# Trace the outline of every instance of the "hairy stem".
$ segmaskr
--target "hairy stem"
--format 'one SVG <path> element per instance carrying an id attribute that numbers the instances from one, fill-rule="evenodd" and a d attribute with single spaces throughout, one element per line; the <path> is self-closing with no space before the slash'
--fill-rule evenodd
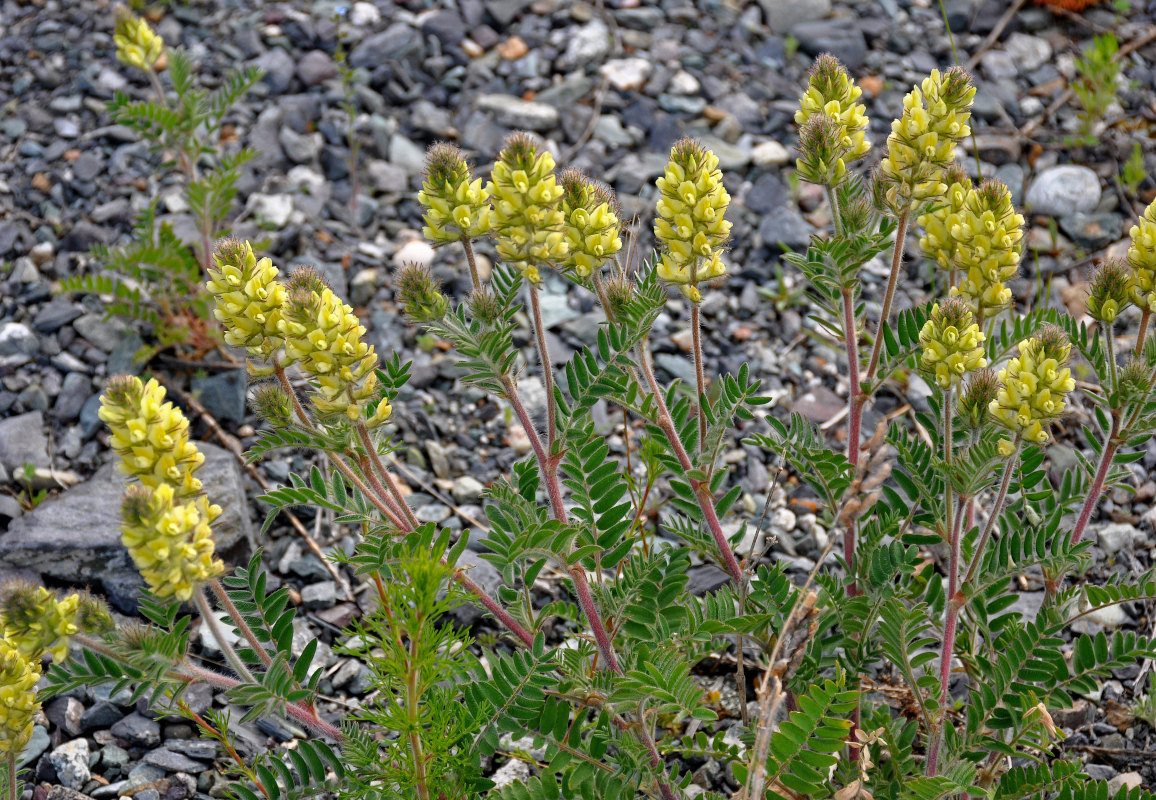
<path id="1" fill-rule="evenodd" d="M 539 435 L 522 403 L 516 387 L 511 377 L 507 375 L 500 378 L 506 399 L 509 401 L 529 440 L 542 474 L 541 479 L 545 486 L 555 519 L 564 520 L 566 516 L 561 490 L 556 479 L 550 480 L 554 472 L 550 468 L 550 460 Z"/>
<path id="2" fill-rule="evenodd" d="M 418 690 L 419 674 L 416 664 L 417 656 L 417 638 L 411 635 L 409 643 L 408 673 L 406 687 L 406 709 L 409 725 L 409 739 L 414 762 L 415 784 L 419 800 L 429 800 L 430 795 L 427 780 L 424 750 L 418 730 L 418 706 L 420 698 Z"/>
<path id="3" fill-rule="evenodd" d="M 470 578 L 464 569 L 455 569 L 454 577 L 464 589 L 474 595 L 483 606 L 491 613 L 524 644 L 528 647 L 532 647 L 534 640 L 534 635 L 518 622 L 496 601 L 486 594 L 485 590 Z"/>
<path id="4" fill-rule="evenodd" d="M 975 548 L 970 565 L 962 584 L 968 584 L 973 580 L 982 558 L 983 551 L 993 531 L 1006 499 L 1011 480 L 1017 463 L 1021 442 L 1017 439 L 1014 446 L 1014 451 L 1008 460 L 998 492 L 989 516 Z"/>
<path id="5" fill-rule="evenodd" d="M 535 333 L 546 394 L 547 434 L 547 452 L 552 455 L 557 435 L 555 413 L 554 378 L 542 318 L 537 284 L 529 283 L 528 289 Z"/>
<path id="6" fill-rule="evenodd" d="M 825 189 L 831 213 L 833 225 L 836 236 L 842 236 L 842 228 L 841 211 L 837 193 L 837 188 L 826 184 Z"/>
<path id="7" fill-rule="evenodd" d="M 854 472 L 857 474 L 860 454 L 861 422 L 865 399 L 862 395 L 860 384 L 859 341 L 854 309 L 854 301 L 851 288 L 842 289 L 843 305 L 843 321 L 845 345 L 848 362 L 849 388 L 848 409 L 847 458 Z M 857 526 L 857 519 L 847 518 L 844 536 L 844 556 L 849 576 L 854 576 Z M 847 587 L 848 597 L 855 597 L 858 592 L 855 582 L 852 578 Z"/>
<path id="8" fill-rule="evenodd" d="M 657 407 L 659 427 L 662 429 L 687 477 L 718 548 L 725 567 L 738 588 L 743 582 L 743 572 L 723 531 L 714 506 L 714 500 L 706 483 L 690 477 L 693 467 L 693 463 L 682 443 L 674 424 L 656 379 L 647 348 L 647 343 L 644 339 L 639 347 L 640 365 L 649 385 Z"/>
<path id="9" fill-rule="evenodd" d="M 569 573 L 573 581 L 580 606 L 590 622 L 594 637 L 602 657 L 609 669 L 617 674 L 622 673 L 611 639 L 600 614 L 592 597 L 585 571 L 579 564 L 570 568 Z"/>
<path id="10" fill-rule="evenodd" d="M 1115 344 L 1114 329 L 1114 324 L 1108 324 L 1105 330 L 1105 341 L 1109 365 L 1110 381 L 1110 388 L 1112 393 L 1118 392 L 1119 388 L 1118 369 Z"/>
<path id="11" fill-rule="evenodd" d="M 360 439 L 373 466 L 374 470 L 367 470 L 367 477 L 373 487 L 384 495 L 391 497 L 398 509 L 412 528 L 418 527 L 418 521 L 406 502 L 399 489 L 389 472 L 385 467 L 364 423 L 359 421 L 357 425 L 357 431 Z M 381 481 L 374 475 L 375 470 Z"/>
<path id="12" fill-rule="evenodd" d="M 1102 448 L 1093 481 L 1071 534 L 1070 540 L 1073 545 L 1080 542 L 1090 521 L 1092 513 L 1099 501 L 1115 454 L 1121 442 L 1120 433 L 1120 424 L 1118 416 L 1114 415 L 1108 437 Z"/>
<path id="13" fill-rule="evenodd" d="M 692 335 L 692 345 L 696 376 L 696 410 L 699 426 L 699 452 L 702 453 L 705 446 L 706 432 L 706 415 L 703 407 L 706 401 L 706 387 L 701 336 L 701 310 L 698 303 L 692 303 L 690 312 Z"/>
<path id="14" fill-rule="evenodd" d="M 193 594 L 193 600 L 209 628 L 218 646 L 226 660 L 241 679 L 249 683 L 256 683 L 254 676 L 240 658 L 233 647 L 228 641 L 223 627 L 210 605 L 202 587 L 198 587 Z"/>
<path id="15" fill-rule="evenodd" d="M 8 800 L 19 800 L 17 768 L 17 754 L 15 749 L 10 749 L 7 760 L 8 776 Z"/>
<path id="16" fill-rule="evenodd" d="M 879 361 L 883 339 L 882 329 L 888 322 L 901 266 L 910 216 L 910 212 L 906 211 L 900 217 L 896 235 L 891 268 L 880 317 L 866 374 L 868 381 L 874 380 Z"/>
<path id="17" fill-rule="evenodd" d="M 481 282 L 476 263 L 476 259 L 473 247 L 470 238 L 463 236 L 460 240 L 462 244 L 470 271 L 474 290 L 477 291 L 481 289 Z"/>
<path id="18" fill-rule="evenodd" d="M 1148 326 L 1151 314 L 1151 309 L 1146 307 L 1142 311 L 1141 319 L 1139 325 L 1134 351 L 1136 355 L 1142 354 Z"/>
<path id="19" fill-rule="evenodd" d="M 219 579 L 214 578 L 209 581 L 210 587 L 238 630 L 248 643 L 255 653 L 266 667 L 272 665 L 272 658 L 246 621 L 230 597 Z"/>

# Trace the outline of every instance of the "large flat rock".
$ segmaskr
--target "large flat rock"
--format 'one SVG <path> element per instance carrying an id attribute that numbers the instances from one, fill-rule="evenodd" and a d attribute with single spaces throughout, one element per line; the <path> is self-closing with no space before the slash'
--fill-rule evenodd
<path id="1" fill-rule="evenodd" d="M 126 480 L 113 463 L 108 463 L 89 479 L 11 523 L 7 532 L 0 534 L 0 566 L 33 570 L 51 578 L 79 585 L 99 585 L 116 605 L 131 604 L 132 588 L 142 584 L 121 541 L 120 524 L 120 506 Z M 221 506 L 223 512 L 213 525 L 217 551 L 225 561 L 235 563 L 248 557 L 254 547 L 254 536 L 240 470 L 232 453 L 206 443 L 197 443 L 206 458 L 198 474 L 211 501 Z"/>

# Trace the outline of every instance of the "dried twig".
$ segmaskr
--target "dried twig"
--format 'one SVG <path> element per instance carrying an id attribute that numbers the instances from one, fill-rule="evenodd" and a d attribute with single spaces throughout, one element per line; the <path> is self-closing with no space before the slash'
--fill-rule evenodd
<path id="1" fill-rule="evenodd" d="M 1027 0 L 1018 0 L 1012 3 L 996 23 L 991 31 L 974 54 L 970 57 L 965 66 L 965 70 L 972 71 L 979 62 L 983 54 L 993 46 L 1020 8 L 1025 4 Z"/>

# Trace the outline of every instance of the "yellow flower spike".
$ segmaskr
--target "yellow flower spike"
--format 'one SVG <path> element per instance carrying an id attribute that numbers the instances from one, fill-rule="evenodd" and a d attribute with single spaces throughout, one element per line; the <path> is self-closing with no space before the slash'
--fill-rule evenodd
<path id="1" fill-rule="evenodd" d="M 312 269 L 302 268 L 294 271 L 290 278 L 280 324 L 286 357 L 297 364 L 313 378 L 314 390 L 310 400 L 318 414 L 362 421 L 371 428 L 381 425 L 389 418 L 390 404 L 380 395 L 379 384 L 375 372 L 378 362 L 374 347 L 364 341 L 366 330 L 350 307 L 341 301 Z"/>
<path id="2" fill-rule="evenodd" d="M 856 85 L 840 62 L 831 54 L 822 54 L 817 59 L 811 71 L 807 88 L 800 99 L 794 122 L 801 128 L 799 149 L 802 155 L 798 161 L 798 171 L 807 180 L 824 185 L 836 185 L 845 171 L 845 164 L 863 158 L 871 148 L 864 134 L 869 124 L 864 105 L 857 102 L 862 94 L 862 89 Z M 816 162 L 820 155 L 814 147 L 804 146 L 802 131 L 815 117 L 825 117 L 834 123 L 830 131 L 819 125 L 810 125 L 811 137 L 823 133 L 822 139 L 809 141 L 812 146 L 820 142 L 824 145 L 821 151 L 830 154 L 838 150 L 841 154 L 823 160 L 823 167 L 817 167 Z"/>
<path id="3" fill-rule="evenodd" d="M 1093 274 L 1087 304 L 1088 315 L 1105 325 L 1111 325 L 1122 310 L 1130 304 L 1133 296 L 1134 275 L 1129 265 L 1122 260 L 1110 259 L 1102 264 Z"/>
<path id="4" fill-rule="evenodd" d="M 968 195 L 972 190 L 972 184 L 961 165 L 953 163 L 945 171 L 943 182 L 948 187 L 943 196 L 935 200 L 932 209 L 919 216 L 917 222 L 925 231 L 919 242 L 923 254 L 943 269 L 959 268 L 956 259 L 956 244 L 951 232 L 959 222 Z"/>
<path id="5" fill-rule="evenodd" d="M 228 345 L 245 348 L 252 357 L 267 361 L 282 344 L 279 330 L 280 310 L 285 298 L 285 288 L 277 279 L 279 271 L 268 258 L 257 260 L 249 242 L 227 239 L 219 243 L 214 254 L 215 267 L 208 268 L 210 278 L 205 287 L 215 298 L 214 316 L 225 328 L 224 338 Z"/>
<path id="6" fill-rule="evenodd" d="M 489 233 L 491 226 L 491 210 L 489 189 L 482 186 L 481 178 L 474 178 L 469 165 L 462 151 L 451 143 L 439 142 L 429 148 L 426 158 L 426 174 L 422 189 L 418 194 L 418 200 L 425 209 L 423 234 L 431 241 L 441 243 L 475 238 Z"/>
<path id="7" fill-rule="evenodd" d="M 887 140 L 888 155 L 880 163 L 879 176 L 885 186 L 884 199 L 888 208 L 898 216 L 911 212 L 927 200 L 945 193 L 944 171 L 953 159 L 953 151 L 957 142 L 970 134 L 970 110 L 975 91 L 969 75 L 959 67 L 953 67 L 942 74 L 936 69 L 904 98 L 902 116 L 892 122 L 892 131 Z"/>
<path id="8" fill-rule="evenodd" d="M 41 676 L 39 660 L 27 658 L 13 643 L 0 638 L 0 756 L 21 752 L 31 737 L 34 719 L 40 708 L 35 687 Z"/>
<path id="9" fill-rule="evenodd" d="M 121 457 L 121 470 L 150 488 L 170 483 L 180 498 L 194 497 L 201 492 L 201 482 L 194 474 L 205 458 L 188 439 L 188 422 L 180 409 L 165 400 L 165 390 L 154 378 L 143 384 L 136 376 L 116 376 L 110 381 L 101 401 L 99 416 L 110 429 L 112 449 Z"/>
<path id="10" fill-rule="evenodd" d="M 155 33 L 145 20 L 135 15 L 122 5 L 117 10 L 113 39 L 117 49 L 117 57 L 121 62 L 145 71 L 159 71 L 165 68 L 165 52 L 163 39 Z"/>
<path id="11" fill-rule="evenodd" d="M 963 301 L 953 298 L 934 306 L 931 314 L 920 333 L 919 339 L 921 347 L 920 366 L 925 373 L 932 375 L 941 389 L 948 389 L 958 385 L 966 374 L 984 368 L 986 364 L 983 346 L 985 338 L 974 320 L 974 316 Z"/>
<path id="12" fill-rule="evenodd" d="M 1136 224 L 1130 230 L 1131 245 L 1127 254 L 1128 263 L 1133 269 L 1132 299 L 1141 310 L 1156 312 L 1156 200 L 1144 212 Z"/>
<path id="13" fill-rule="evenodd" d="M 588 178 L 579 170 L 570 168 L 558 175 L 562 191 L 562 203 L 565 237 L 569 252 L 566 262 L 560 266 L 584 281 L 599 269 L 622 248 L 620 235 L 622 226 L 619 216 L 620 209 L 612 190 L 603 184 Z"/>
<path id="14" fill-rule="evenodd" d="M 1071 345 L 1062 329 L 1050 324 L 1044 327 L 1033 337 L 1019 343 L 1019 355 L 1011 359 L 998 374 L 1000 386 L 995 397 L 989 404 L 989 412 L 995 422 L 1016 434 L 1018 438 L 1042 444 L 1049 438 L 1043 426 L 1062 414 L 1066 406 L 1066 395 L 1074 389 L 1075 383 L 1067 364 L 1071 350 Z"/>
<path id="15" fill-rule="evenodd" d="M 846 161 L 847 149 L 841 127 L 832 117 L 825 114 L 815 114 L 806 119 L 799 129 L 797 171 L 800 177 L 817 185 L 835 187 L 842 183 L 847 176 Z"/>
<path id="16" fill-rule="evenodd" d="M 220 507 L 211 504 L 203 495 L 191 500 L 181 500 L 170 485 L 163 484 L 155 488 L 144 485 L 131 485 L 125 495 L 122 506 L 122 541 L 153 594 L 162 599 L 173 598 L 183 601 L 190 599 L 198 585 L 223 573 L 223 565 L 215 556 L 210 524 L 222 513 Z"/>
<path id="17" fill-rule="evenodd" d="M 1023 216 L 1015 211 L 1007 186 L 995 180 L 986 180 L 979 187 L 965 190 L 963 205 L 955 219 L 950 231 L 955 247 L 952 265 L 963 272 L 962 282 L 951 290 L 952 296 L 962 296 L 977 316 L 986 319 L 1011 304 L 1011 291 L 1005 285 L 1018 274 L 1024 222 Z"/>
<path id="18" fill-rule="evenodd" d="M 654 232 L 663 249 L 657 271 L 660 279 L 678 286 L 693 303 L 701 302 L 700 282 L 712 280 L 725 275 L 725 266 L 721 260 L 721 254 L 730 236 L 731 223 L 724 218 L 731 199 L 723 185 L 717 157 L 695 140 L 684 138 L 674 144 L 664 175 L 655 181 L 660 193 L 656 208 Z"/>
<path id="19" fill-rule="evenodd" d="M 0 592 L 0 626 L 6 639 L 27 658 L 38 661 L 46 653 L 52 653 L 54 662 L 61 663 L 67 657 L 69 640 L 80 628 L 81 596 L 74 594 L 61 599 L 45 588 L 18 581 L 7 585 Z"/>
<path id="20" fill-rule="evenodd" d="M 541 282 L 539 267 L 549 264 L 563 265 L 570 252 L 564 232 L 565 224 L 562 202 L 563 190 L 557 183 L 554 173 L 555 161 L 548 152 L 538 153 L 536 145 L 527 133 L 516 133 L 508 137 L 493 169 L 487 191 L 493 199 L 492 231 L 496 238 L 496 248 L 502 260 L 519 270 L 527 281 L 536 284 Z"/>

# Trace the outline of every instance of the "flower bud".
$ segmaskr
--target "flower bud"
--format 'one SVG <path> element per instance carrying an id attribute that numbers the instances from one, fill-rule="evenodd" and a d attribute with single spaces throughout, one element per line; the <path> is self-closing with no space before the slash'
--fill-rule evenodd
<path id="1" fill-rule="evenodd" d="M 1156 201 L 1148 206 L 1139 220 L 1130 230 L 1131 245 L 1127 253 L 1128 262 L 1134 271 L 1133 282 L 1131 291 L 1132 299 L 1141 310 L 1156 312 Z"/>
<path id="2" fill-rule="evenodd" d="M 636 296 L 636 287 L 633 281 L 624 275 L 617 275 L 604 283 L 608 315 L 613 319 L 620 319 L 634 300 Z"/>
<path id="3" fill-rule="evenodd" d="M 1131 302 L 1134 276 L 1132 270 L 1126 262 L 1118 259 L 1110 259 L 1102 264 L 1093 274 L 1087 304 L 1087 311 L 1092 318 L 1106 325 L 1112 325 L 1120 312 Z"/>
<path id="4" fill-rule="evenodd" d="M 292 400 L 286 393 L 280 383 L 275 381 L 268 381 L 256 385 L 252 392 L 251 406 L 257 415 L 268 422 L 275 428 L 284 428 L 289 426 L 293 423 L 294 411 Z"/>
<path id="5" fill-rule="evenodd" d="M 720 256 L 730 235 L 731 223 L 724 218 L 731 199 L 723 185 L 717 157 L 695 140 L 684 138 L 674 144 L 664 175 L 656 180 L 660 193 L 656 208 L 654 232 L 663 249 L 657 272 L 660 279 L 679 286 L 692 303 L 702 301 L 698 283 L 724 276 L 725 268 Z"/>
<path id="6" fill-rule="evenodd" d="M 397 297 L 407 316 L 415 323 L 428 323 L 441 319 L 447 313 L 449 305 L 448 298 L 441 292 L 438 284 L 427 267 L 416 264 L 404 264 L 397 277 Z"/>
<path id="7" fill-rule="evenodd" d="M 467 299 L 467 306 L 474 318 L 486 326 L 492 326 L 500 320 L 503 311 L 500 303 L 495 293 L 486 286 L 471 292 Z"/>
<path id="8" fill-rule="evenodd" d="M 426 158 L 426 175 L 422 190 L 418 194 L 418 200 L 425 208 L 423 233 L 430 240 L 436 242 L 453 242 L 464 238 L 471 239 L 488 233 L 491 225 L 491 209 L 488 189 L 483 186 L 480 178 L 474 178 L 462 151 L 451 143 L 439 142 L 428 150 Z"/>
<path id="9" fill-rule="evenodd" d="M 587 279 L 620 250 L 622 246 L 620 235 L 622 225 L 619 217 L 620 209 L 612 189 L 585 176 L 581 171 L 572 168 L 563 171 L 558 178 L 563 192 L 562 205 L 568 254 L 566 261 L 561 266 L 583 280 Z"/>
<path id="10" fill-rule="evenodd" d="M 945 169 L 953 160 L 953 153 L 956 143 L 970 134 L 970 111 L 975 92 L 970 76 L 958 66 L 943 73 L 935 70 L 904 98 L 902 116 L 892 123 L 892 131 L 887 140 L 888 154 L 880 163 L 879 176 L 885 188 L 885 204 L 897 216 L 914 210 L 925 201 L 943 194 L 946 189 L 943 179 Z"/>
<path id="11" fill-rule="evenodd" d="M 810 75 L 808 86 L 799 101 L 800 108 L 795 114 L 795 121 L 800 127 L 798 171 L 806 180 L 823 185 L 833 186 L 842 180 L 846 162 L 857 160 L 866 155 L 871 146 L 864 136 L 868 123 L 864 105 L 857 103 L 862 94 L 862 89 L 856 85 L 842 65 L 831 54 L 822 54 L 817 59 Z M 827 118 L 833 124 L 812 123 L 812 119 Z"/>
<path id="12" fill-rule="evenodd" d="M 995 369 L 983 368 L 972 373 L 959 399 L 958 411 L 965 427 L 970 430 L 977 430 L 983 427 L 989 419 L 989 406 L 998 393 L 999 384 Z"/>
<path id="13" fill-rule="evenodd" d="M 838 186 L 846 177 L 847 172 L 845 162 L 847 151 L 840 125 L 831 116 L 819 113 L 808 117 L 799 129 L 797 171 L 800 177 L 814 184 L 832 187 Z"/>
<path id="14" fill-rule="evenodd" d="M 984 337 L 966 304 L 957 298 L 951 298 L 933 307 L 931 315 L 920 332 L 919 340 L 921 345 L 920 366 L 925 373 L 933 376 L 937 384 L 945 390 L 956 386 L 967 373 L 984 368 L 986 364 L 983 346 Z"/>
<path id="15" fill-rule="evenodd" d="M 113 39 L 117 49 L 116 56 L 121 62 L 145 71 L 159 71 L 165 68 L 165 52 L 163 39 L 155 32 L 143 18 L 137 16 L 121 5 L 117 8 Z"/>
<path id="16" fill-rule="evenodd" d="M 568 256 L 562 205 L 562 189 L 556 182 L 553 157 L 547 152 L 538 153 L 536 145 L 527 133 L 516 133 L 508 137 L 493 169 L 488 189 L 494 203 L 492 219 L 497 251 L 502 260 L 519 270 L 527 281 L 536 284 L 542 282 L 538 267 L 548 264 L 564 264 Z"/>
<path id="17" fill-rule="evenodd" d="M 279 272 L 269 258 L 256 259 L 249 242 L 241 242 L 235 239 L 225 239 L 218 244 L 214 257 L 215 266 L 208 269 L 210 278 L 205 287 L 215 298 L 214 316 L 225 328 L 224 338 L 228 345 L 245 348 L 253 358 L 268 360 L 281 345 L 279 329 L 280 310 L 285 298 L 285 288 L 277 279 Z"/>
<path id="18" fill-rule="evenodd" d="M 39 660 L 30 660 L 9 642 L 0 638 L 0 755 L 20 754 L 32 736 L 34 718 L 40 709 L 35 687 L 41 676 Z"/>
<path id="19" fill-rule="evenodd" d="M 1048 435 L 1043 426 L 1061 415 L 1066 407 L 1066 395 L 1074 389 L 1075 384 L 1069 368 L 1065 366 L 1070 356 L 1071 345 L 1062 329 L 1050 324 L 1044 327 L 1032 338 L 1019 342 L 1019 356 L 1011 359 L 998 374 L 1000 388 L 988 407 L 994 421 L 1016 434 L 1017 438 L 1039 443 L 1047 442 Z"/>

